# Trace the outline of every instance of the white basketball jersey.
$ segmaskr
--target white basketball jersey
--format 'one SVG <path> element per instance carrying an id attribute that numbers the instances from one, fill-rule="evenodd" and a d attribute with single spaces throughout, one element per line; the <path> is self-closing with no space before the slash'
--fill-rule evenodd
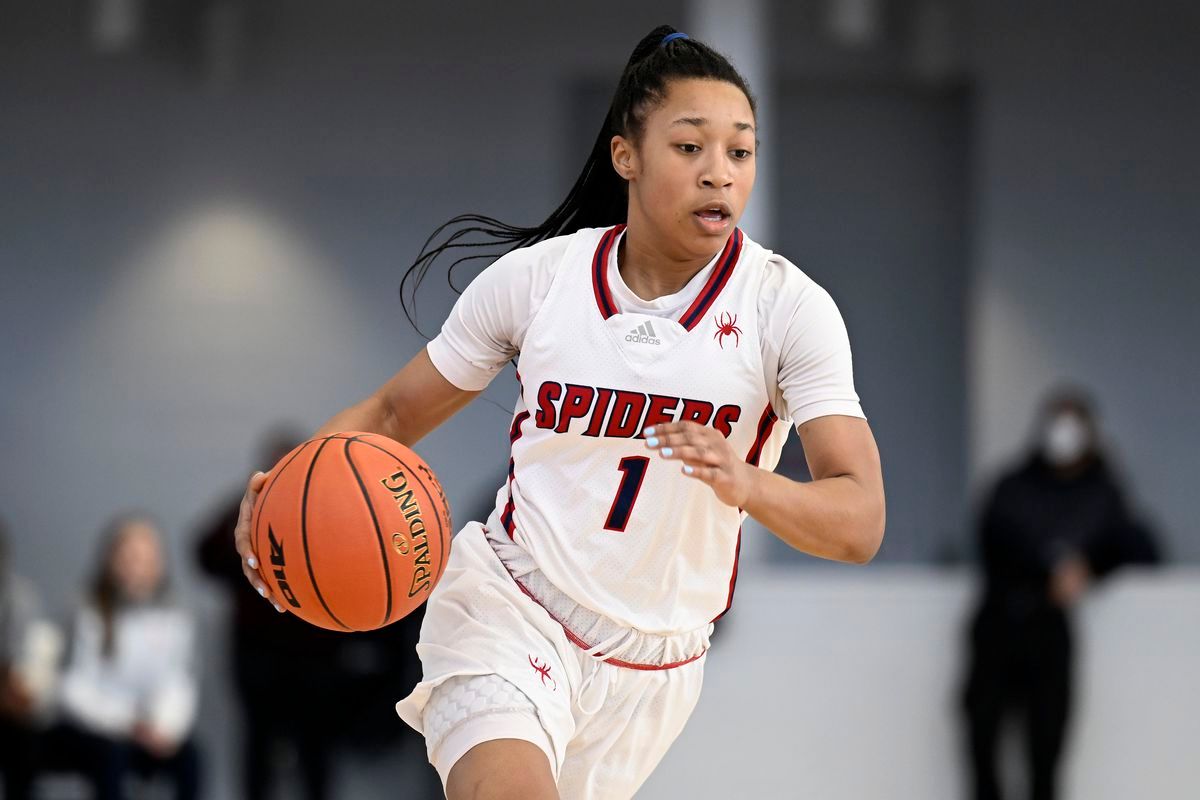
<path id="1" fill-rule="evenodd" d="M 790 426 L 779 421 L 769 402 L 776 388 L 767 386 L 759 334 L 759 293 L 768 252 L 735 230 L 694 302 L 675 319 L 619 311 L 609 284 L 609 265 L 621 227 L 582 230 L 571 236 L 546 297 L 529 324 L 517 363 L 521 390 L 511 427 L 512 453 L 507 485 L 499 491 L 497 512 L 508 535 L 529 552 L 549 580 L 582 605 L 642 631 L 671 634 L 703 627 L 729 608 L 736 579 L 743 512 L 720 502 L 705 483 L 681 474 L 681 462 L 664 459 L 646 447 L 641 432 L 648 424 L 687 419 L 719 430 L 745 461 L 773 470 Z"/>

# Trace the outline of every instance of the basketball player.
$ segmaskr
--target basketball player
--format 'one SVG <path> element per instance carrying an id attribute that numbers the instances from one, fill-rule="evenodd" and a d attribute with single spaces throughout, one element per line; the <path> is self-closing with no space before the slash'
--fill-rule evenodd
<path id="1" fill-rule="evenodd" d="M 517 358 L 520 391 L 510 429 L 512 451 L 508 475 L 487 523 L 470 522 L 455 538 L 447 569 L 429 598 L 419 649 L 425 679 L 397 707 L 402 718 L 425 735 L 429 754 L 451 798 L 626 798 L 633 795 L 683 728 L 698 698 L 710 633 L 732 600 L 743 519 L 749 514 L 789 545 L 818 557 L 864 564 L 878 551 L 884 526 L 884 497 L 878 451 L 854 390 L 847 332 L 832 298 L 789 261 L 754 242 L 736 228 L 755 179 L 755 104 L 745 81 L 721 55 L 664 25 L 636 45 L 594 149 L 569 196 L 542 226 L 524 230 L 471 214 L 449 222 L 463 227 L 414 263 L 417 280 L 462 233 L 477 232 L 514 246 L 470 284 L 436 338 L 371 397 L 333 417 L 319 432 L 372 431 L 411 445 L 477 396 L 510 358 Z M 813 479 L 803 484 L 772 473 L 790 426 L 798 429 Z M 251 478 L 235 536 L 250 581 L 268 598 L 249 542 L 249 512 L 265 477 Z"/>

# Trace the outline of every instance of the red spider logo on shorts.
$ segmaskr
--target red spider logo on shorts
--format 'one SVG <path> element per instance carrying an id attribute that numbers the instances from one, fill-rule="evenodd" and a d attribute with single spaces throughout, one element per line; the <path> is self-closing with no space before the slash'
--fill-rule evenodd
<path id="1" fill-rule="evenodd" d="M 548 663 L 544 664 L 539 664 L 537 660 L 530 654 L 528 657 L 530 663 L 533 668 L 540 676 L 543 685 L 551 685 L 552 691 L 556 691 L 556 680 L 549 674 L 551 667 Z"/>
<path id="2" fill-rule="evenodd" d="M 737 319 L 736 315 L 731 315 L 727 312 L 722 312 L 719 318 L 713 317 L 718 329 L 713 337 L 717 340 L 723 350 L 723 345 L 724 337 L 732 334 L 735 338 L 735 348 L 740 342 L 741 329 L 736 326 Z"/>

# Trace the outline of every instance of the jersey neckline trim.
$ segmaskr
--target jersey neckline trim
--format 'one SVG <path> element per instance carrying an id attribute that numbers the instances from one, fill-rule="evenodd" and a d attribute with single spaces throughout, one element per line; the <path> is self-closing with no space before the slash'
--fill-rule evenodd
<path id="1" fill-rule="evenodd" d="M 729 281 L 740 256 L 744 237 L 739 227 L 734 229 L 717 259 L 717 265 L 693 302 L 676 321 L 690 332 L 702 319 Z M 607 272 L 609 256 L 614 243 L 627 225 L 619 224 L 608 229 L 601 237 L 594 254 L 591 272 L 593 289 L 598 308 L 603 319 L 607 319 L 619 313 L 609 284 Z"/>

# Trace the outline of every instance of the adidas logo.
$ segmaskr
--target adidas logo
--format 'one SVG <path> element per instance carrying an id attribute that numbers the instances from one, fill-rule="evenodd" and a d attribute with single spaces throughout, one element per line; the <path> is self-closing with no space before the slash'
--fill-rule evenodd
<path id="1" fill-rule="evenodd" d="M 630 342 L 655 345 L 661 345 L 661 341 L 657 336 L 649 320 L 636 327 L 626 334 L 625 341 Z"/>

